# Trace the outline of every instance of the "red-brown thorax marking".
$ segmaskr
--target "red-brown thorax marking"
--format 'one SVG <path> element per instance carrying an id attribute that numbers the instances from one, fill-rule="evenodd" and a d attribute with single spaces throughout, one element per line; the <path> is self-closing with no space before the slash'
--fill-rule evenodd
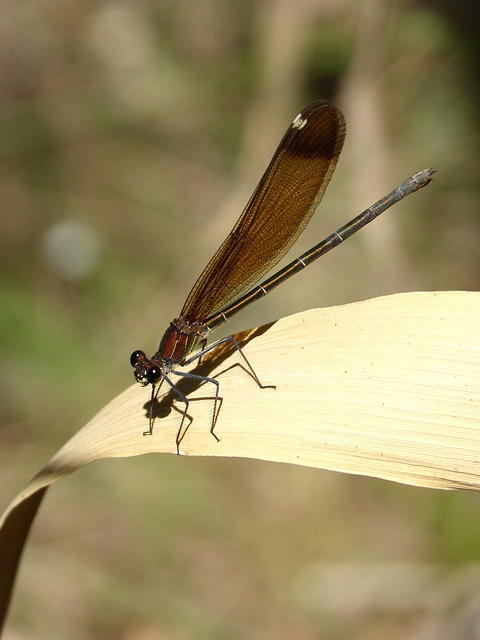
<path id="1" fill-rule="evenodd" d="M 152 359 L 165 363 L 174 364 L 182 363 L 186 358 L 195 348 L 199 341 L 203 339 L 208 331 L 203 323 L 199 322 L 190 322 L 184 318 L 180 317 L 173 320 L 165 332 L 160 343 L 158 351 Z"/>

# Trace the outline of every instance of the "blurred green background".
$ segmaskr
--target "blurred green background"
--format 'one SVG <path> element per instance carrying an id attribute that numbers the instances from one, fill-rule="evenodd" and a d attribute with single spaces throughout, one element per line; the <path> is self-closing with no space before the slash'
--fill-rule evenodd
<path id="1" fill-rule="evenodd" d="M 191 286 L 240 213 L 292 118 L 312 99 L 328 98 L 344 110 L 348 129 L 345 148 L 323 204 L 295 248 L 294 256 L 336 229 L 410 175 L 432 165 L 438 172 L 432 185 L 402 202 L 363 232 L 228 324 L 223 334 L 265 323 L 292 312 L 409 290 L 477 289 L 480 280 L 478 149 L 478 4 L 472 1 L 342 0 L 186 1 L 26 0 L 2 3 L 0 27 L 0 377 L 1 499 L 4 506 L 43 463 L 105 403 L 134 381 L 128 355 L 137 347 L 153 353 L 166 325 L 178 313 Z M 370 479 L 253 461 L 153 456 L 94 464 L 55 486 L 43 504 L 24 557 L 9 621 L 9 638 L 116 638 L 131 640 L 202 638 L 333 639 L 480 637 L 480 504 L 477 495 L 420 490 Z"/>

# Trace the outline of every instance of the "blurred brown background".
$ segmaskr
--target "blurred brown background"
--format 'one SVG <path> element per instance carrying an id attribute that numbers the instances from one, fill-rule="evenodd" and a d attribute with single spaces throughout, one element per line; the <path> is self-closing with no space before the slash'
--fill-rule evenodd
<path id="1" fill-rule="evenodd" d="M 331 232 L 415 172 L 432 165 L 438 172 L 433 184 L 395 207 L 370 227 L 227 325 L 224 333 L 255 326 L 293 312 L 407 290 L 477 289 L 480 277 L 478 151 L 478 5 L 475 1 L 299 0 L 116 1 L 28 0 L 0 4 L 0 354 L 1 501 L 5 506 L 38 467 L 99 408 L 134 380 L 128 359 L 134 347 L 153 352 L 166 325 L 178 313 L 191 286 L 240 213 L 292 118 L 312 99 L 328 98 L 343 109 L 348 123 L 347 143 L 324 203 L 294 250 L 295 256 Z M 25 555 L 10 617 L 9 638 L 116 638 L 131 640 L 202 638 L 333 639 L 480 637 L 480 504 L 477 495 L 438 493 L 363 478 L 251 461 L 154 456 L 92 465 L 51 489 L 42 508 Z"/>

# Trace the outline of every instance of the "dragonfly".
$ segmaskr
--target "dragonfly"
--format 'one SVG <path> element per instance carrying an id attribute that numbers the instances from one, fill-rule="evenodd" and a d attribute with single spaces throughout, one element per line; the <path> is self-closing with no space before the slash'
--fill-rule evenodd
<path id="1" fill-rule="evenodd" d="M 177 454 L 185 433 L 184 424 L 190 401 L 172 379 L 172 375 L 212 384 L 214 389 L 211 434 L 219 441 L 214 429 L 216 420 L 220 385 L 218 379 L 185 371 L 185 367 L 200 359 L 207 353 L 228 342 L 237 350 L 259 388 L 273 387 L 262 384 L 234 337 L 228 336 L 207 345 L 209 333 L 225 323 L 229 318 L 268 293 L 354 234 L 400 200 L 431 182 L 434 169 L 427 169 L 416 174 L 336 231 L 268 278 L 257 284 L 285 255 L 305 228 L 320 202 L 331 179 L 344 143 L 346 132 L 345 118 L 339 108 L 324 100 L 318 100 L 305 107 L 293 120 L 281 141 L 260 181 L 232 230 L 205 268 L 191 290 L 180 313 L 165 330 L 157 351 L 149 358 L 142 350 L 134 350 L 130 359 L 136 381 L 143 386 L 152 386 L 148 428 L 144 435 L 153 434 L 153 405 L 162 383 L 167 384 L 185 406 L 176 438 Z"/>

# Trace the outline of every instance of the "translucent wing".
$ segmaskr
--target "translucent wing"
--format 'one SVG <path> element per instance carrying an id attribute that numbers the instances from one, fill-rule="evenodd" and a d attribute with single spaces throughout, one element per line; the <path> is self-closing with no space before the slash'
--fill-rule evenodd
<path id="1" fill-rule="evenodd" d="M 316 101 L 305 108 L 293 121 L 279 145 L 266 171 L 233 229 L 206 267 L 192 289 L 181 312 L 181 316 L 191 321 L 203 321 L 246 292 L 285 255 L 304 229 L 322 198 L 336 165 L 345 137 L 345 122 L 341 111 L 325 101 Z"/>

